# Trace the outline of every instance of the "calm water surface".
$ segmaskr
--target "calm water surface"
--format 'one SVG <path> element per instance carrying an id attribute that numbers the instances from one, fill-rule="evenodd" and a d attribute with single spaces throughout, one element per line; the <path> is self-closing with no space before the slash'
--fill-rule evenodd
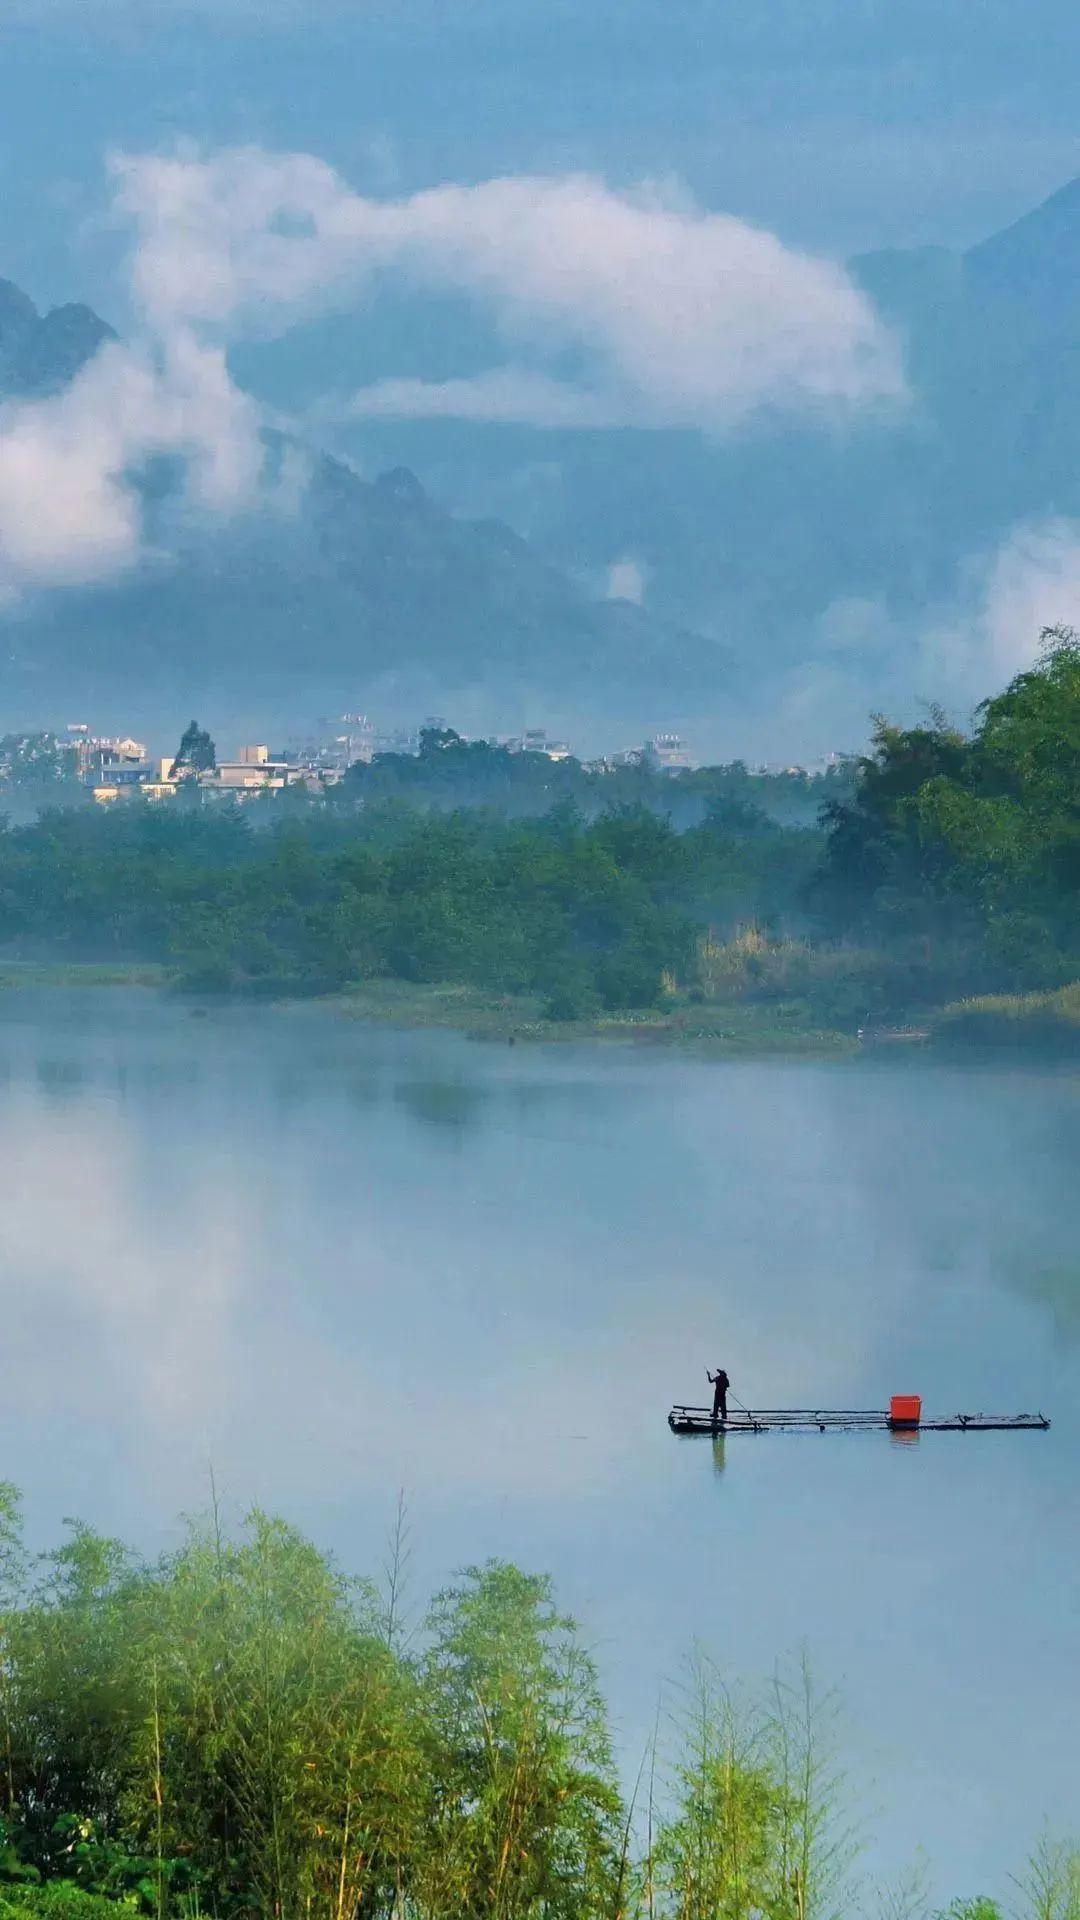
<path id="1" fill-rule="evenodd" d="M 374 1031 L 315 1010 L 190 1012 L 149 994 L 23 993 L 0 995 L 1 1474 L 24 1486 L 35 1539 L 48 1541 L 72 1512 L 154 1550 L 178 1537 L 174 1515 L 206 1502 L 209 1464 L 234 1511 L 259 1500 L 287 1514 L 358 1571 L 377 1567 L 400 1487 L 409 1494 L 416 1603 L 456 1565 L 497 1553 L 552 1573 L 597 1650 L 631 1769 L 667 1684 L 696 1640 L 734 1676 L 755 1677 L 804 1642 L 820 1675 L 844 1690 L 848 1756 L 874 1829 L 871 1872 L 891 1875 L 925 1849 L 939 1893 L 1002 1889 L 1046 1817 L 1061 1828 L 1077 1821 L 1080 1457 L 1080 1079 L 889 1063 L 717 1064 L 605 1049 L 478 1046 L 448 1034 Z M 731 1437 L 725 1451 L 669 1436 L 664 1417 L 671 1400 L 705 1398 L 704 1363 L 719 1359 L 748 1403 L 877 1406 L 893 1391 L 920 1390 L 931 1409 L 1046 1409 L 1055 1419 L 1049 1435 Z"/>

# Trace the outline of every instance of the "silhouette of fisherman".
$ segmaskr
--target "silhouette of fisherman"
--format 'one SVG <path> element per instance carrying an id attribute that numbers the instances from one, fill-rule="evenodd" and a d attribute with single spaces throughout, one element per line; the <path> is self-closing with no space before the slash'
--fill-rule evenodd
<path id="1" fill-rule="evenodd" d="M 730 1384 L 728 1375 L 721 1367 L 714 1373 L 707 1371 L 707 1378 L 714 1386 L 714 1395 L 712 1419 L 714 1423 L 726 1423 L 727 1415 L 727 1404 L 726 1397 Z"/>

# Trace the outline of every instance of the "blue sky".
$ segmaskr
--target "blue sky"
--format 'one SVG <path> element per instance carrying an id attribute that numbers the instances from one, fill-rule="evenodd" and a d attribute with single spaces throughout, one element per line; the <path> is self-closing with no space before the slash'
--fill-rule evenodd
<path id="1" fill-rule="evenodd" d="M 111 248 L 101 230 L 103 156 L 113 147 L 143 150 L 186 140 L 304 149 L 329 159 L 361 190 L 386 193 L 502 172 L 596 170 L 616 183 L 675 176 L 705 205 L 766 224 L 787 240 L 837 254 L 876 246 L 966 242 L 1019 214 L 1080 168 L 1072 79 L 1080 56 L 1080 11 L 1067 0 L 937 0 L 442 0 L 215 0 L 213 6 L 154 0 L 0 0 L 7 23 L 0 77 L 0 157 L 5 185 L 0 270 L 46 302 L 84 295 L 115 309 Z"/>

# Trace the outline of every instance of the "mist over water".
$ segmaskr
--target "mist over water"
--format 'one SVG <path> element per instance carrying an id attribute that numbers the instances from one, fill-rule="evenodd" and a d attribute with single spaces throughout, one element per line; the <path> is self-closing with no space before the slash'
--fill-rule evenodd
<path id="1" fill-rule="evenodd" d="M 408 1494 L 415 1607 L 455 1566 L 496 1553 L 551 1572 L 596 1647 L 631 1774 L 657 1708 L 695 1640 L 750 1681 L 805 1642 L 819 1677 L 844 1691 L 846 1755 L 873 1832 L 867 1870 L 880 1879 L 926 1849 L 939 1893 L 1003 1889 L 1046 1818 L 1063 1829 L 1075 1819 L 1080 1337 L 1080 1077 L 939 1068 L 922 1062 L 719 1063 L 595 1046 L 505 1049 L 444 1034 L 371 1029 L 316 1009 L 190 1009 L 148 993 L 22 992 L 0 995 L 1 1473 L 25 1489 L 32 1538 L 45 1545 L 72 1512 L 151 1551 L 178 1538 L 177 1515 L 207 1503 L 210 1468 L 232 1514 L 260 1501 L 304 1527 L 355 1571 L 377 1570 L 400 1487 Z M 746 1404 L 877 1406 L 895 1391 L 921 1391 L 928 1411 L 1045 1410 L 1050 1434 L 732 1436 L 723 1447 L 672 1438 L 664 1422 L 670 1401 L 705 1399 L 704 1365 L 720 1361 Z"/>

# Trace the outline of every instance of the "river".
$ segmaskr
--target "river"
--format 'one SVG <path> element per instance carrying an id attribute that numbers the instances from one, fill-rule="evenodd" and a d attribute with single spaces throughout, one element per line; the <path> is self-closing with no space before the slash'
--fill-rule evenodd
<path id="1" fill-rule="evenodd" d="M 51 1542 L 70 1513 L 153 1551 L 178 1539 L 177 1515 L 206 1504 L 211 1470 L 232 1514 L 261 1502 L 298 1523 L 358 1572 L 378 1569 L 401 1487 L 407 1494 L 415 1603 L 461 1564 L 500 1554 L 552 1573 L 596 1652 L 631 1773 L 664 1692 L 669 1701 L 695 1641 L 734 1678 L 755 1679 L 804 1646 L 821 1681 L 841 1689 L 845 1754 L 868 1830 L 867 1873 L 882 1880 L 926 1854 L 936 1895 L 1005 1890 L 1042 1827 L 1075 1824 L 1080 1605 L 1080 1077 L 939 1067 L 919 1061 L 704 1062 L 648 1049 L 477 1045 L 453 1034 L 369 1028 L 315 1008 L 191 1010 L 145 991 L 18 991 L 0 995 L 1 1474 L 24 1488 L 34 1543 Z M 664 1418 L 672 1399 L 705 1399 L 704 1364 L 720 1361 L 747 1403 L 881 1406 L 892 1391 L 921 1391 L 929 1410 L 1046 1410 L 1049 1434 L 732 1436 L 723 1448 L 670 1436 Z"/>

